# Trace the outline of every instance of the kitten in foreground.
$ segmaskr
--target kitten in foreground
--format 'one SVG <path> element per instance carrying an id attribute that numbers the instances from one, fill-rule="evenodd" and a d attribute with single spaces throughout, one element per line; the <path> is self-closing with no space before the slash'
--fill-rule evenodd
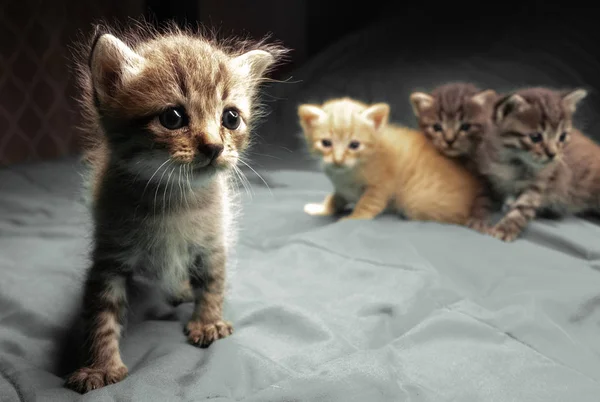
<path id="1" fill-rule="evenodd" d="M 588 93 L 582 89 L 560 91 L 544 88 L 525 88 L 503 97 L 496 103 L 493 114 L 494 123 L 491 132 L 482 143 L 475 158 L 480 172 L 487 177 L 495 191 L 507 199 L 514 198 L 507 213 L 490 231 L 492 235 L 505 241 L 514 241 L 534 217 L 541 212 L 557 215 L 600 210 L 600 146 L 573 127 L 572 120 L 578 104 Z"/>
<path id="2" fill-rule="evenodd" d="M 91 203 L 94 223 L 93 247 L 84 292 L 84 317 L 88 362 L 67 379 L 66 386 L 82 393 L 122 380 L 128 372 L 120 357 L 119 340 L 127 297 L 126 283 L 135 273 L 157 280 L 165 290 L 173 294 L 184 292 L 185 282 L 191 285 L 195 302 L 194 312 L 185 329 L 190 343 L 204 348 L 232 333 L 232 326 L 222 318 L 226 259 L 234 235 L 232 217 L 235 212 L 229 187 L 230 176 L 241 154 L 248 145 L 258 87 L 265 73 L 283 53 L 283 49 L 265 44 L 230 43 L 226 46 L 194 34 L 173 28 L 160 32 L 142 28 L 119 39 L 108 33 L 96 36 L 92 45 L 86 48 L 89 62 L 80 64 L 81 101 L 89 134 L 96 137 L 97 143 L 87 154 L 92 170 L 90 176 Z"/>
<path id="3" fill-rule="evenodd" d="M 440 153 L 459 162 L 478 178 L 481 185 L 481 191 L 474 203 L 468 226 L 476 230 L 484 232 L 488 229 L 487 218 L 494 204 L 489 186 L 485 178 L 479 174 L 475 160 L 475 151 L 481 143 L 485 134 L 490 131 L 492 108 L 499 95 L 492 89 L 482 90 L 471 83 L 453 82 L 435 88 L 431 93 L 415 92 L 410 95 L 410 102 L 421 130 Z"/>
<path id="4" fill-rule="evenodd" d="M 346 205 L 355 203 L 354 211 L 346 219 L 372 219 L 388 208 L 403 213 L 408 219 L 436 221 L 448 223 L 463 224 L 467 221 L 474 198 L 478 191 L 478 182 L 468 171 L 455 162 L 439 154 L 433 145 L 418 131 L 388 124 L 389 106 L 383 103 L 369 105 L 347 98 L 329 100 L 321 106 L 305 104 L 299 107 L 298 112 L 307 142 L 312 152 L 322 158 L 325 172 L 334 185 L 334 192 L 321 204 L 306 204 L 305 212 L 312 215 L 331 215 L 341 211 Z"/>

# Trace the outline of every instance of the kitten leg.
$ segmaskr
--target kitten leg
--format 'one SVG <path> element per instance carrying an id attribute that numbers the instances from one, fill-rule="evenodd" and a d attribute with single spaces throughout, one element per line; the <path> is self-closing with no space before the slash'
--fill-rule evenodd
<path id="1" fill-rule="evenodd" d="M 486 233 L 490 230 L 490 226 L 488 222 L 488 218 L 490 214 L 491 206 L 491 200 L 489 196 L 486 191 L 481 190 L 477 195 L 473 203 L 470 214 L 471 215 L 467 222 L 467 227 L 472 229 L 481 233 Z"/>
<path id="2" fill-rule="evenodd" d="M 356 204 L 355 208 L 351 214 L 339 220 L 358 219 L 373 219 L 385 210 L 389 202 L 389 192 L 384 188 L 371 186 L 366 188 L 363 194 Z"/>
<path id="3" fill-rule="evenodd" d="M 507 242 L 514 241 L 522 232 L 531 220 L 535 218 L 537 209 L 541 206 L 543 189 L 537 186 L 533 186 L 526 190 L 512 203 L 509 211 L 495 226 L 487 232 L 497 238 Z"/>
<path id="4" fill-rule="evenodd" d="M 195 297 L 195 308 L 191 318 L 186 327 L 185 332 L 191 344 L 204 348 L 208 347 L 213 342 L 231 335 L 233 331 L 232 324 L 223 320 L 222 312 L 224 296 L 226 254 L 224 248 L 218 248 L 203 256 L 196 258 L 190 277 L 190 281 Z"/>
<path id="5" fill-rule="evenodd" d="M 344 199 L 339 195 L 335 193 L 327 195 L 323 203 L 310 203 L 305 205 L 304 208 L 305 213 L 314 216 L 330 216 L 342 210 L 346 203 Z"/>
<path id="6" fill-rule="evenodd" d="M 85 393 L 91 390 L 119 382 L 125 378 L 128 371 L 121 358 L 119 350 L 119 342 L 126 301 L 126 276 L 114 273 L 114 265 L 108 262 L 97 262 L 92 266 L 87 279 L 84 292 L 84 319 L 87 350 L 89 357 L 86 367 L 81 368 L 72 374 L 66 382 L 66 386 L 80 393 Z"/>

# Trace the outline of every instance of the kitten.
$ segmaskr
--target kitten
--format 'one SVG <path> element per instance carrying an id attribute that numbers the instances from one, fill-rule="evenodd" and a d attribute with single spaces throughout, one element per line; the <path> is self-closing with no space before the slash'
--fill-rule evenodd
<path id="1" fill-rule="evenodd" d="M 485 133 L 490 131 L 492 108 L 498 96 L 496 92 L 490 89 L 482 90 L 470 83 L 454 82 L 437 87 L 429 94 L 421 92 L 415 92 L 410 95 L 411 105 L 421 130 L 432 143 L 440 153 L 461 163 L 480 179 L 482 191 L 475 201 L 468 226 L 479 231 L 485 231 L 487 227 L 486 220 L 493 205 L 493 201 L 485 179 L 479 176 L 474 159 L 474 153 L 481 142 Z"/>
<path id="2" fill-rule="evenodd" d="M 332 215 L 343 210 L 348 204 L 355 204 L 354 210 L 346 219 L 372 219 L 388 208 L 403 213 L 408 219 L 437 221 L 448 223 L 464 224 L 469 216 L 469 212 L 478 189 L 478 183 L 468 171 L 455 162 L 439 154 L 433 145 L 418 131 L 387 124 L 390 110 L 386 103 L 378 103 L 369 106 L 348 98 L 329 100 L 321 106 L 304 104 L 299 107 L 298 112 L 306 140 L 312 152 L 321 157 L 325 172 L 334 185 L 334 192 L 328 196 L 322 204 L 306 204 L 305 212 L 312 215 Z"/>
<path id="3" fill-rule="evenodd" d="M 79 66 L 84 114 L 91 135 L 98 135 L 97 144 L 85 157 L 92 169 L 90 178 L 91 204 L 94 226 L 92 260 L 84 288 L 84 319 L 89 359 L 86 366 L 73 373 L 66 382 L 67 386 L 81 393 L 123 380 L 128 371 L 120 356 L 119 341 L 127 296 L 125 283 L 134 275 L 142 275 L 156 280 L 168 292 L 177 296 L 184 292 L 188 280 L 195 297 L 195 310 L 185 329 L 189 342 L 202 348 L 232 333 L 232 326 L 222 318 L 226 259 L 233 235 L 230 175 L 249 140 L 249 132 L 255 112 L 255 98 L 264 74 L 284 52 L 281 48 L 260 43 L 251 48 L 244 44 L 226 46 L 175 28 L 162 32 L 134 32 L 124 41 L 108 33 L 98 35 L 88 50 L 88 63 Z"/>
<path id="4" fill-rule="evenodd" d="M 489 130 L 490 120 L 488 116 L 497 94 L 492 90 L 481 90 L 472 84 L 458 82 L 443 85 L 436 88 L 429 94 L 421 92 L 415 92 L 410 95 L 410 100 L 413 111 L 417 118 L 419 127 L 441 153 L 452 158 L 459 158 L 465 162 L 469 161 L 474 150 L 480 142 L 484 133 Z"/>
<path id="5" fill-rule="evenodd" d="M 509 210 L 499 222 L 490 230 L 490 234 L 505 241 L 514 241 L 539 211 L 554 214 L 576 213 L 600 209 L 600 147 L 573 127 L 572 120 L 578 104 L 588 93 L 582 89 L 560 91 L 544 88 L 525 88 L 503 97 L 496 103 L 493 114 L 494 124 L 490 135 L 486 136 L 477 153 L 477 160 L 480 171 L 488 178 L 495 191 L 507 199 L 513 198 Z"/>

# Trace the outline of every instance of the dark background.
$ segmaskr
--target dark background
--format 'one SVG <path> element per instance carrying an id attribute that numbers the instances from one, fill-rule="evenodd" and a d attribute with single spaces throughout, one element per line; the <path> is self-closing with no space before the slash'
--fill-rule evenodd
<path id="1" fill-rule="evenodd" d="M 581 85 L 592 92 L 585 106 L 587 110 L 586 128 L 594 135 L 598 128 L 595 107 L 598 103 L 596 90 L 600 85 L 599 50 L 597 43 L 599 13 L 593 3 L 561 2 L 553 5 L 540 1 L 510 2 L 445 2 L 440 4 L 428 1 L 407 2 L 389 1 L 365 2 L 301 0 L 211 1 L 117 0 L 85 3 L 79 0 L 0 0 L 0 165 L 60 157 L 78 152 L 77 109 L 72 99 L 74 88 L 69 68 L 70 46 L 80 32 L 88 33 L 93 22 L 99 19 L 114 20 L 127 24 L 130 18 L 144 17 L 155 23 L 173 19 L 181 23 L 195 23 L 199 21 L 223 35 L 241 34 L 259 38 L 269 33 L 292 50 L 290 61 L 273 73 L 276 78 L 299 77 L 298 90 L 311 87 L 302 73 L 341 41 L 349 44 L 344 50 L 356 69 L 374 69 L 402 61 L 406 65 L 419 66 L 426 62 L 440 71 L 435 79 L 421 78 L 417 86 L 427 89 L 446 80 L 472 78 L 488 82 L 479 69 L 514 85 Z M 469 60 L 470 75 L 453 72 L 443 75 L 451 62 L 457 64 L 461 59 Z M 372 31 L 358 50 L 347 38 Z M 407 85 L 415 86 L 415 80 L 404 71 L 417 71 L 398 68 L 398 74 L 406 74 Z M 401 112 L 407 110 L 404 91 L 398 101 Z M 275 116 L 288 119 L 291 115 L 275 109 Z M 391 82 L 398 82 L 403 77 L 395 77 Z M 311 100 L 324 101 L 315 95 Z"/>

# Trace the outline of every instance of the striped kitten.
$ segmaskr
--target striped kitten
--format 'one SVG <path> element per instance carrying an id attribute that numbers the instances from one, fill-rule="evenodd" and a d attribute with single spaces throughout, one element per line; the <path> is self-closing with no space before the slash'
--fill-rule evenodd
<path id="1" fill-rule="evenodd" d="M 411 129 L 388 124 L 390 107 L 384 103 L 369 105 L 347 98 L 329 100 L 322 105 L 300 105 L 298 112 L 307 143 L 312 153 L 320 157 L 326 174 L 333 184 L 334 191 L 323 203 L 306 205 L 304 211 L 311 215 L 334 215 L 350 204 L 355 204 L 352 213 L 343 219 L 373 219 L 387 209 L 400 213 L 412 220 L 433 221 L 465 225 L 475 196 L 479 190 L 477 181 L 467 170 L 454 161 L 440 155 L 431 143 L 419 132 Z"/>
<path id="2" fill-rule="evenodd" d="M 122 380 L 128 371 L 120 356 L 119 341 L 127 297 L 126 282 L 134 275 L 142 275 L 155 280 L 172 295 L 182 292 L 187 280 L 191 286 L 195 300 L 194 312 L 185 329 L 191 344 L 204 347 L 232 333 L 232 326 L 222 318 L 226 259 L 233 235 L 231 197 L 228 181 L 241 153 L 247 147 L 257 88 L 266 70 L 276 61 L 280 49 L 263 45 L 252 48 L 225 47 L 189 33 L 173 29 L 165 33 L 147 32 L 127 37 L 127 43 L 110 34 L 98 35 L 88 50 L 89 62 L 80 66 L 81 100 L 90 134 L 99 136 L 99 143 L 87 154 L 87 161 L 92 167 L 90 187 L 94 226 L 92 261 L 84 288 L 84 318 L 88 358 L 87 365 L 73 373 L 65 384 L 81 394 Z"/>
<path id="3" fill-rule="evenodd" d="M 485 178 L 479 176 L 474 159 L 475 151 L 481 142 L 484 135 L 490 130 L 492 110 L 494 103 L 498 96 L 494 90 L 482 90 L 470 83 L 454 82 L 437 87 L 429 94 L 421 92 L 415 92 L 410 95 L 410 101 L 420 129 L 440 153 L 461 163 L 478 178 L 481 183 L 481 191 L 474 203 L 468 226 L 479 231 L 484 231 L 488 228 L 486 222 L 492 202 Z"/>
<path id="4" fill-rule="evenodd" d="M 489 180 L 494 190 L 506 199 L 512 199 L 509 210 L 488 233 L 505 241 L 514 241 L 538 212 L 545 212 L 555 214 L 575 213 L 600 209 L 600 147 L 573 127 L 572 120 L 578 104 L 588 93 L 584 90 L 558 91 L 545 88 L 526 88 L 505 96 L 496 103 L 493 116 L 494 126 L 478 151 L 476 159 L 480 170 Z"/>
<path id="5" fill-rule="evenodd" d="M 443 85 L 436 88 L 429 94 L 421 92 L 415 92 L 410 95 L 410 101 L 421 131 L 429 138 L 437 149 L 444 155 L 461 160 L 466 163 L 470 161 L 474 150 L 480 142 L 483 135 L 488 130 L 491 122 L 489 118 L 490 112 L 497 95 L 493 90 L 481 90 L 472 84 L 458 82 Z"/>

